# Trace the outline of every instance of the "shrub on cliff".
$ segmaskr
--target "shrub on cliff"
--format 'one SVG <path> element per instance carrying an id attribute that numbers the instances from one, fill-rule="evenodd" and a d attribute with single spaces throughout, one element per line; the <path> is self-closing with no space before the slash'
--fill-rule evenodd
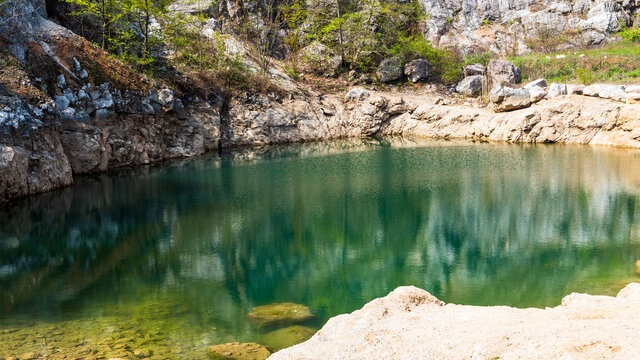
<path id="1" fill-rule="evenodd" d="M 151 52 L 158 49 L 161 44 L 160 30 L 157 21 L 166 14 L 170 0 L 64 0 L 76 6 L 75 11 L 70 14 L 88 16 L 98 19 L 100 30 L 100 46 L 124 60 L 141 68 L 152 63 L 155 59 Z"/>

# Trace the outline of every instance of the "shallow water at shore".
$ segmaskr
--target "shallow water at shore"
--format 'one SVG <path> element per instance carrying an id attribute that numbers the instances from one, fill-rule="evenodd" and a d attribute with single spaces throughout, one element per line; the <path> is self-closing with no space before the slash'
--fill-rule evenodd
<path id="1" fill-rule="evenodd" d="M 318 318 L 303 325 L 318 329 L 329 317 L 354 310 L 401 285 L 414 285 L 425 289 L 444 301 L 474 305 L 556 306 L 565 294 L 575 291 L 612 295 L 635 278 L 634 263 L 640 256 L 640 151 L 584 146 L 497 144 L 385 138 L 247 149 L 160 166 L 78 178 L 75 186 L 14 202 L 0 212 L 0 358 L 32 352 L 52 358 L 159 358 L 181 359 L 206 358 L 206 346 L 233 341 L 262 341 L 271 329 L 256 328 L 245 318 L 254 306 L 278 302 L 291 302 L 308 305 Z"/>

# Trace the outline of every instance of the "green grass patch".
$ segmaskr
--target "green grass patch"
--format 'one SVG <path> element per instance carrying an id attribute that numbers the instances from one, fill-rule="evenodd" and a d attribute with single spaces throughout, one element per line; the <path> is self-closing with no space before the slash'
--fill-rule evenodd
<path id="1" fill-rule="evenodd" d="M 524 82 L 539 78 L 543 78 L 550 82 L 575 83 L 635 83 L 640 82 L 640 44 L 629 40 L 622 40 L 602 48 L 582 50 L 575 50 L 546 54 L 533 54 L 509 58 L 521 69 Z M 557 55 L 565 55 L 565 58 L 556 58 Z"/>

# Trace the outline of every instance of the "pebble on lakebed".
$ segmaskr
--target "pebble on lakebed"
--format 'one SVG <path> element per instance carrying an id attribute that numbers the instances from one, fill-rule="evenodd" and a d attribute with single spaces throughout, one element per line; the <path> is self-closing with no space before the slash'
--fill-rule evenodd
<path id="1" fill-rule="evenodd" d="M 296 325 L 276 330 L 268 333 L 263 336 L 261 342 L 271 349 L 276 351 L 296 345 L 309 339 L 314 335 L 317 330 L 306 326 Z"/>
<path id="2" fill-rule="evenodd" d="M 315 316 L 307 306 L 289 302 L 284 303 L 277 303 L 255 307 L 252 312 L 247 315 L 249 321 L 258 326 L 263 327 L 277 325 L 282 325 L 305 322 L 305 321 L 313 319 Z"/>
<path id="3" fill-rule="evenodd" d="M 272 354 L 265 346 L 255 343 L 244 343 L 232 342 L 234 343 L 219 344 L 208 348 L 209 357 L 214 360 L 265 360 Z"/>

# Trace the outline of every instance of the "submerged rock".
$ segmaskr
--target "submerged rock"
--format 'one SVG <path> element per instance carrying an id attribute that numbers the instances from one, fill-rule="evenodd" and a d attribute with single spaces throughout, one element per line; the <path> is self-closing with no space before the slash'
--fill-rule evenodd
<path id="1" fill-rule="evenodd" d="M 216 360 L 265 360 L 272 354 L 265 346 L 255 343 L 242 343 L 234 342 L 232 343 L 221 344 L 208 347 L 208 353 L 210 358 Z"/>
<path id="2" fill-rule="evenodd" d="M 315 317 L 308 307 L 304 305 L 288 302 L 284 303 L 277 303 L 255 307 L 252 312 L 247 315 L 248 320 L 259 326 L 279 325 L 297 323 L 303 322 L 311 319 Z"/>
<path id="3" fill-rule="evenodd" d="M 264 335 L 262 342 L 267 346 L 277 351 L 303 342 L 311 338 L 317 330 L 309 327 L 296 325 L 284 328 L 273 331 Z"/>

